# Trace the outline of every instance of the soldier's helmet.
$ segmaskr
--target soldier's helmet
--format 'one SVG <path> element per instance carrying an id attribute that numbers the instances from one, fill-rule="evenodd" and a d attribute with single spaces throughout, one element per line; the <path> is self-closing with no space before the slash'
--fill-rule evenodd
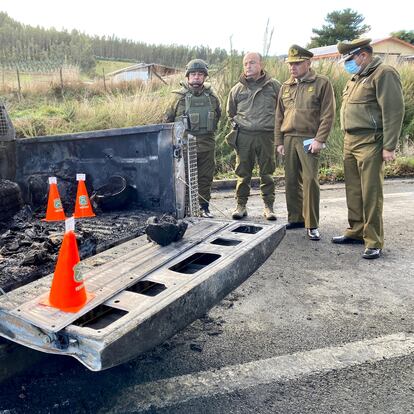
<path id="1" fill-rule="evenodd" d="M 207 63 L 204 60 L 200 59 L 193 59 L 186 65 L 186 69 L 185 76 L 188 77 L 190 72 L 203 72 L 207 77 L 208 75 L 208 67 Z"/>

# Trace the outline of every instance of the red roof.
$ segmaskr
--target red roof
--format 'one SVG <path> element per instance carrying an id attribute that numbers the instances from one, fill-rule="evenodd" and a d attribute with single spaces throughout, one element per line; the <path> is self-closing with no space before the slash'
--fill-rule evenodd
<path id="1" fill-rule="evenodd" d="M 328 46 L 324 46 L 316 48 L 310 49 L 314 55 L 313 59 L 316 60 L 320 59 L 333 58 L 338 58 L 340 55 L 337 49 L 337 45 L 330 45 Z M 377 39 L 372 40 L 371 45 L 377 45 L 390 40 L 394 42 L 402 44 L 413 49 L 414 54 L 414 45 L 411 44 L 405 41 L 395 37 L 389 36 L 389 37 Z"/>

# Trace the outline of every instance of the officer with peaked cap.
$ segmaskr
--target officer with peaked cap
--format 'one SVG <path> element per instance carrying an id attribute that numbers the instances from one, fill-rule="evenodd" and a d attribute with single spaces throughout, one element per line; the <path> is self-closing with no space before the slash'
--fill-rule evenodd
<path id="1" fill-rule="evenodd" d="M 165 115 L 165 122 L 185 121 L 187 132 L 196 137 L 197 143 L 197 163 L 198 185 L 200 212 L 199 213 L 201 217 L 209 218 L 213 217 L 209 209 L 209 205 L 211 194 L 211 187 L 215 170 L 215 134 L 221 114 L 221 109 L 219 100 L 209 84 L 205 83 L 208 73 L 208 66 L 206 62 L 201 59 L 193 59 L 187 64 L 185 74 L 187 81 L 181 82 L 182 89 L 174 91 L 175 99 Z"/>
<path id="2" fill-rule="evenodd" d="M 317 74 L 311 67 L 312 52 L 297 45 L 293 45 L 289 48 L 287 60 L 291 76 L 282 86 L 278 99 L 275 127 L 275 141 L 277 152 L 285 156 L 285 176 L 286 198 L 288 214 L 288 223 L 285 229 L 307 228 L 308 239 L 316 241 L 320 239 L 319 226 L 319 208 L 320 194 L 318 174 L 319 168 L 319 153 L 327 140 L 335 119 L 335 100 L 332 85 L 327 77 Z"/>
<path id="3" fill-rule="evenodd" d="M 285 61 L 287 63 L 294 63 L 308 61 L 313 57 L 313 53 L 310 51 L 297 45 L 293 45 L 289 48 L 288 52 L 288 56 Z"/>
<path id="4" fill-rule="evenodd" d="M 357 39 L 351 42 L 342 42 L 337 45 L 338 50 L 341 55 L 345 70 L 352 75 L 343 92 L 341 112 L 341 127 L 344 132 L 344 167 L 349 226 L 343 235 L 334 237 L 331 242 L 339 244 L 365 244 L 365 249 L 362 257 L 366 259 L 375 259 L 380 257 L 384 242 L 383 219 L 383 192 L 384 162 L 395 160 L 395 151 L 401 131 L 404 112 L 403 92 L 399 75 L 395 68 L 383 63 L 379 57 L 374 57 L 370 39 Z"/>
<path id="5" fill-rule="evenodd" d="M 338 52 L 342 55 L 340 62 L 350 61 L 354 60 L 351 58 L 364 48 L 372 51 L 372 47 L 370 45 L 371 39 L 367 38 L 362 38 L 360 39 L 356 39 L 350 42 L 339 42 L 337 46 Z"/>

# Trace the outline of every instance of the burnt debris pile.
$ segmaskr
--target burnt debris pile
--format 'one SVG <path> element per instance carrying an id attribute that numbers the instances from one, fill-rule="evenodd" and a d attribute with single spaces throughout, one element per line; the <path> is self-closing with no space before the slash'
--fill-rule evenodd
<path id="1" fill-rule="evenodd" d="M 33 212 L 31 208 L 26 205 L 12 217 L 6 220 L 0 220 L 0 287 L 8 291 L 30 282 L 53 272 L 64 232 L 64 222 L 42 222 L 39 213 Z M 147 219 L 155 212 L 134 209 L 102 214 L 92 218 L 77 220 L 75 230 L 81 259 L 91 256 L 123 242 L 144 234 Z"/>
<path id="2" fill-rule="evenodd" d="M 63 224 L 46 225 L 35 219 L 33 213 L 29 206 L 25 206 L 12 218 L 5 223 L 3 221 L 0 233 L 0 286 L 6 291 L 24 284 L 37 278 L 53 271 L 53 264 L 56 258 L 63 234 Z"/>
<path id="3" fill-rule="evenodd" d="M 149 218 L 145 230 L 146 234 L 149 241 L 153 241 L 161 246 L 165 246 L 173 242 L 180 240 L 183 236 L 186 230 L 188 225 L 185 221 L 181 220 L 177 220 L 173 217 L 165 214 L 158 218 L 159 217 L 154 216 Z"/>
<path id="4" fill-rule="evenodd" d="M 17 183 L 8 180 L 0 179 L 0 222 L 8 219 L 14 215 L 23 205 L 23 203 L 20 189 Z"/>

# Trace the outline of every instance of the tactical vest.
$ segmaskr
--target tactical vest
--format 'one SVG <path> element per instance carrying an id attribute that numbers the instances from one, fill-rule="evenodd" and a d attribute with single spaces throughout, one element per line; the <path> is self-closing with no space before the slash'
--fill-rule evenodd
<path id="1" fill-rule="evenodd" d="M 183 113 L 175 118 L 176 121 L 183 120 L 187 130 L 195 135 L 201 135 L 214 132 L 217 126 L 218 121 L 216 112 L 217 104 L 214 97 L 212 95 L 209 90 L 205 90 L 198 96 L 193 94 L 185 88 L 184 91 L 184 99 L 185 107 Z"/>

